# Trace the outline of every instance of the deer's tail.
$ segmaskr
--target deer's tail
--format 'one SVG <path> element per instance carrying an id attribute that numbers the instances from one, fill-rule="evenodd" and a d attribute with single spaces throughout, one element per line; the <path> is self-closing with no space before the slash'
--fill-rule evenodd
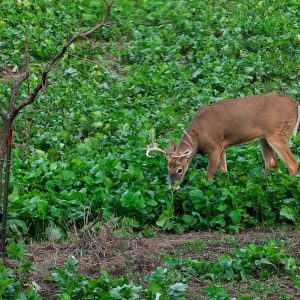
<path id="1" fill-rule="evenodd" d="M 293 134 L 294 136 L 296 135 L 298 130 L 299 130 L 300 126 L 299 128 L 300 122 L 300 104 L 298 107 L 298 118 L 295 126 L 293 130 Z"/>

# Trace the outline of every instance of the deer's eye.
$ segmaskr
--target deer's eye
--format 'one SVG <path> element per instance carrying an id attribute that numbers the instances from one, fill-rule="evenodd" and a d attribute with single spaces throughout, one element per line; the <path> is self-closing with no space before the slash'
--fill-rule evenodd
<path id="1" fill-rule="evenodd" d="M 177 171 L 178 174 L 181 174 L 183 170 L 182 168 L 178 168 Z"/>

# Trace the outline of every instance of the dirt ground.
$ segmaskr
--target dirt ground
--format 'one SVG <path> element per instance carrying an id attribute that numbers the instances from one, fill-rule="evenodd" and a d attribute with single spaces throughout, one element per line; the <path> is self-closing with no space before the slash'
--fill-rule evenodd
<path id="1" fill-rule="evenodd" d="M 296 231 L 284 229 L 286 230 L 253 230 L 231 235 L 215 232 L 192 232 L 184 234 L 163 235 L 158 233 L 156 237 L 147 238 L 143 237 L 120 238 L 112 236 L 109 231 L 96 234 L 89 234 L 81 237 L 74 235 L 69 242 L 61 243 L 37 243 L 30 245 L 29 250 L 31 256 L 37 266 L 36 270 L 33 274 L 33 279 L 41 288 L 40 292 L 45 299 L 51 299 L 57 292 L 53 283 L 45 280 L 55 266 L 62 266 L 71 255 L 75 256 L 78 261 L 78 272 L 92 277 L 99 277 L 99 270 L 106 270 L 114 277 L 121 277 L 129 274 L 135 278 L 141 278 L 153 271 L 156 267 L 164 265 L 163 259 L 167 255 L 174 255 L 178 257 L 188 257 L 208 261 L 215 261 L 222 253 L 230 253 L 234 248 L 242 247 L 251 243 L 261 244 L 268 239 L 273 238 L 284 241 L 286 254 L 292 256 L 300 263 L 300 236 Z M 291 295 L 293 299 L 300 299 L 300 295 L 287 278 L 280 278 L 264 282 L 266 288 L 274 287 L 268 295 L 267 299 L 280 299 L 279 294 Z M 187 294 L 187 299 L 202 299 L 202 288 L 207 284 L 196 279 L 189 282 L 189 288 Z M 255 293 L 247 282 L 226 284 L 226 288 L 233 295 Z"/>

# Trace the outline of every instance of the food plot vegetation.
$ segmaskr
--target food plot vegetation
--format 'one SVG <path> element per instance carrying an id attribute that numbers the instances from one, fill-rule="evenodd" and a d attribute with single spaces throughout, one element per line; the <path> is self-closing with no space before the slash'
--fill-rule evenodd
<path id="1" fill-rule="evenodd" d="M 15 291 L 14 297 L 24 292 L 24 284 L 33 282 L 27 277 L 27 270 L 33 267 L 24 245 L 31 240 L 48 240 L 57 246 L 70 238 L 70 231 L 82 236 L 87 232 L 103 232 L 105 225 L 116 230 L 118 238 L 155 235 L 157 230 L 180 234 L 193 230 L 200 231 L 209 230 L 236 233 L 255 227 L 282 227 L 283 232 L 299 230 L 299 211 L 300 189 L 299 177 L 293 180 L 280 160 L 279 168 L 266 177 L 263 160 L 258 144 L 236 147 L 228 150 L 228 175 L 218 173 L 213 181 L 206 181 L 207 158 L 198 156 L 192 161 L 181 189 L 178 193 L 171 193 L 168 188 L 166 163 L 163 157 L 146 158 L 144 147 L 150 143 L 148 131 L 153 130 L 157 142 L 164 148 L 170 139 L 177 141 L 199 107 L 227 99 L 271 92 L 285 94 L 299 101 L 300 97 L 299 68 L 300 64 L 300 1 L 200 1 L 151 0 L 138 1 L 124 0 L 115 2 L 109 19 L 111 24 L 98 32 L 91 38 L 74 44 L 49 75 L 49 85 L 33 105 L 27 107 L 16 120 L 9 200 L 9 256 L 18 260 L 18 270 L 13 271 L 3 266 L 1 270 L 1 293 Z M 92 279 L 86 274 L 78 275 L 75 270 L 76 260 L 71 258 L 65 268 L 49 271 L 56 284 L 56 296 L 65 299 L 80 297 L 72 290 L 79 286 L 86 288 L 85 298 L 96 299 L 95 290 L 106 291 L 105 297 L 117 299 L 155 299 L 156 292 L 162 294 L 161 299 L 178 299 L 186 297 L 190 280 L 194 278 L 203 288 L 202 282 L 208 280 L 213 284 L 205 289 L 207 298 L 214 299 L 231 299 L 235 294 L 222 288 L 222 282 L 243 281 L 252 276 L 260 284 L 275 274 L 287 278 L 293 288 L 298 285 L 298 258 L 287 253 L 280 238 L 273 242 L 239 245 L 227 254 L 223 253 L 211 263 L 200 257 L 171 258 L 149 270 L 146 283 L 141 279 L 132 284 L 132 274 L 122 274 L 113 278 L 107 273 Z M 57 1 L 17 1 L 5 0 L 0 2 L 0 65 L 16 68 L 21 63 L 26 39 L 30 41 L 30 87 L 39 81 L 38 74 L 69 37 L 91 28 L 101 20 L 105 5 L 102 1 L 71 0 Z M 1 74 L 0 89 L 0 104 L 5 107 L 11 84 Z M 298 135 L 290 141 L 292 151 L 299 160 L 300 140 Z M 28 299 L 39 299 L 33 289 L 26 291 Z M 19 92 L 25 96 L 28 88 L 24 86 Z M 246 264 L 238 267 L 236 261 Z"/>

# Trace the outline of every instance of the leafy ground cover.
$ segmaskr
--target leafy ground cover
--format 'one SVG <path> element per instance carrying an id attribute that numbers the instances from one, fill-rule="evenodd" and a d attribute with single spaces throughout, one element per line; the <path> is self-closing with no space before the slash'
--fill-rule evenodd
<path id="1" fill-rule="evenodd" d="M 166 183 L 166 168 L 164 158 L 146 159 L 144 149 L 150 129 L 155 129 L 157 139 L 163 147 L 170 138 L 178 139 L 198 108 L 206 104 L 234 97 L 270 92 L 280 92 L 297 98 L 299 91 L 299 5 L 298 1 L 249 2 L 156 1 L 121 1 L 116 3 L 111 16 L 112 25 L 87 42 L 76 44 L 51 76 L 51 85 L 38 101 L 19 118 L 15 140 L 18 144 L 13 153 L 14 160 L 10 200 L 10 228 L 23 234 L 28 232 L 36 237 L 43 237 L 54 230 L 62 237 L 73 222 L 83 225 L 88 213 L 107 221 L 113 214 L 132 227 L 143 227 L 149 223 L 180 232 L 193 228 L 202 230 L 210 228 L 236 231 L 262 223 L 273 225 L 279 222 L 297 223 L 299 218 L 299 181 L 291 182 L 283 165 L 269 177 L 264 176 L 262 156 L 257 144 L 228 150 L 228 176 L 219 175 L 213 183 L 205 180 L 207 160 L 199 157 L 194 160 L 187 174 L 187 182 L 179 194 L 169 194 Z M 13 65 L 19 62 L 26 37 L 30 38 L 31 72 L 35 75 L 69 36 L 96 23 L 103 12 L 103 3 L 94 1 L 69 1 L 48 5 L 48 1 L 31 1 L 15 2 L 7 0 L 1 2 L 1 29 L 4 34 L 0 44 L 2 64 Z M 292 142 L 292 152 L 299 155 L 299 138 Z M 5 101 L 8 86 L 1 84 L 1 102 Z"/>
<path id="2" fill-rule="evenodd" d="M 17 119 L 9 202 L 9 244 L 39 240 L 49 241 L 29 248 L 29 254 L 33 256 L 38 267 L 32 281 L 26 278 L 29 269 L 34 268 L 23 246 L 11 246 L 10 256 L 18 262 L 14 272 L 1 265 L 0 291 L 39 300 L 31 288 L 26 291 L 25 283 L 34 281 L 44 287 L 43 275 L 57 281 L 53 291 L 63 299 L 68 299 L 79 285 L 87 289 L 102 288 L 106 293 L 139 295 L 148 298 L 155 291 L 170 297 L 197 297 L 197 293 L 211 299 L 229 299 L 243 295 L 254 298 L 262 293 L 261 299 L 274 298 L 286 299 L 299 297 L 296 290 L 299 259 L 298 255 L 299 241 L 295 231 L 286 239 L 276 235 L 276 242 L 244 241 L 244 230 L 258 226 L 292 226 L 294 231 L 299 229 L 299 211 L 300 189 L 299 177 L 291 181 L 283 164 L 268 177 L 264 173 L 262 156 L 257 144 L 228 149 L 228 175 L 218 174 L 213 182 L 206 181 L 206 157 L 198 157 L 194 159 L 186 176 L 186 181 L 179 193 L 172 193 L 167 189 L 166 166 L 164 158 L 146 159 L 144 149 L 150 130 L 154 129 L 157 141 L 163 148 L 171 138 L 177 141 L 198 108 L 204 105 L 229 98 L 270 92 L 287 94 L 299 101 L 300 31 L 300 2 L 295 0 L 251 1 L 145 0 L 141 1 L 123 0 L 115 3 L 110 20 L 112 24 L 89 40 L 75 44 L 50 76 L 51 86 Z M 54 1 L 21 1 L 3 0 L 0 4 L 0 64 L 15 68 L 20 63 L 26 38 L 30 38 L 30 55 L 31 87 L 36 82 L 39 72 L 69 36 L 98 24 L 102 16 L 104 4 L 100 1 L 72 0 Z M 192 241 L 193 235 L 179 237 L 151 238 L 153 225 L 167 232 L 178 232 L 212 230 L 237 233 L 242 230 L 241 235 L 223 237 L 230 243 L 225 243 L 217 232 L 202 234 L 203 239 Z M 122 234 L 129 235 L 139 231 L 151 240 L 139 239 L 107 241 L 105 233 L 92 239 L 82 233 L 101 228 L 113 219 L 113 237 L 122 227 Z M 78 264 L 71 260 L 66 268 L 53 270 L 51 266 L 39 268 L 52 254 L 61 268 L 69 255 L 75 255 Z M 5 100 L 9 93 L 9 83 L 0 75 L 0 105 L 6 107 Z M 152 248 L 159 259 L 137 257 L 140 261 L 130 258 L 136 248 L 147 254 Z M 299 136 L 290 141 L 292 150 L 299 160 L 300 142 Z M 61 242 L 70 239 L 70 232 L 79 237 L 79 247 Z M 124 246 L 124 256 L 118 258 L 119 248 Z M 282 230 L 282 236 L 289 236 L 290 230 Z M 110 275 L 104 272 L 99 276 L 99 269 L 106 269 Z M 257 263 L 256 254 L 263 255 Z M 237 267 L 239 260 L 246 263 Z M 140 250 L 138 243 L 146 244 Z M 25 86 L 21 93 L 26 94 Z"/>
<path id="3" fill-rule="evenodd" d="M 28 251 L 31 264 L 33 260 L 37 267 L 21 278 L 39 291 L 35 293 L 46 299 L 155 299 L 161 294 L 160 299 L 297 299 L 299 295 L 299 248 L 300 242 L 298 234 L 291 229 L 273 231 L 261 230 L 245 232 L 238 235 L 233 235 L 218 233 L 199 233 L 193 232 L 181 235 L 165 235 L 159 234 L 151 238 L 140 237 L 136 235 L 129 239 L 115 236 L 103 228 L 104 232 L 99 233 L 86 232 L 84 237 L 73 235 L 69 242 L 61 243 L 51 243 L 47 242 L 30 245 Z M 16 284 L 10 291 L 13 296 L 21 292 Z M 19 247 L 14 247 L 10 252 L 14 254 Z M 15 266 L 17 272 L 21 269 Z"/>

